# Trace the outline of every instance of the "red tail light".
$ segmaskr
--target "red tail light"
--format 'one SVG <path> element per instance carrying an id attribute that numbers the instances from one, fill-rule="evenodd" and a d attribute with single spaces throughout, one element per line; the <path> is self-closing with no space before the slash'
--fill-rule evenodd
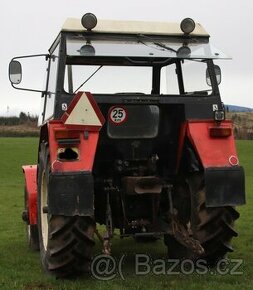
<path id="1" fill-rule="evenodd" d="M 68 139 L 66 138 L 73 139 L 79 139 L 80 133 L 80 131 L 74 131 L 63 129 L 55 129 L 55 138 L 58 139 Z"/>
<path id="2" fill-rule="evenodd" d="M 228 127 L 209 127 L 209 133 L 211 137 L 224 137 L 224 138 L 228 137 L 232 135 L 232 128 Z"/>

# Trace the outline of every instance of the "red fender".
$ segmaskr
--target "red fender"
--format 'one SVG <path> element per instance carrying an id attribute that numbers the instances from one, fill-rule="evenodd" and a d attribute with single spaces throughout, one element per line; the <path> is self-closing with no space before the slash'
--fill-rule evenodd
<path id="1" fill-rule="evenodd" d="M 193 146 L 198 154 L 204 168 L 213 167 L 228 167 L 235 166 L 239 165 L 239 162 L 235 144 L 235 140 L 233 134 L 232 125 L 232 121 L 227 120 L 218 125 L 213 121 L 188 121 L 187 126 L 186 133 Z M 223 136 L 211 136 L 210 129 L 224 129 L 229 130 L 230 134 Z"/>
<path id="2" fill-rule="evenodd" d="M 95 132 L 89 131 L 88 134 L 88 138 L 84 138 L 84 131 L 79 129 L 80 130 L 67 129 L 65 125 L 60 121 L 50 121 L 48 124 L 49 146 L 50 158 L 51 168 L 52 172 L 67 172 L 88 171 L 92 171 L 93 164 L 94 160 L 99 136 L 99 132 Z M 72 161 L 68 161 L 66 162 L 58 160 L 57 155 L 58 149 L 66 147 L 66 145 L 61 145 L 56 141 L 58 141 L 56 137 L 57 133 L 64 134 L 68 134 L 69 136 L 73 135 L 81 142 L 73 145 L 72 146 L 77 148 L 79 152 L 79 156 L 78 160 Z"/>
<path id="3" fill-rule="evenodd" d="M 105 122 L 105 120 L 96 102 L 91 94 L 87 92 L 79 92 L 73 99 L 68 108 L 60 120 L 49 121 L 48 126 L 49 146 L 51 169 L 52 172 L 71 172 L 92 171 L 99 135 L 99 132 Z M 71 146 L 78 150 L 78 157 L 76 160 L 62 161 L 57 157 L 59 149 L 63 149 L 69 145 L 65 144 L 59 144 L 59 139 L 64 139 L 68 138 L 78 140 L 78 142 Z"/>
<path id="4" fill-rule="evenodd" d="M 28 206 L 29 220 L 29 224 L 32 225 L 36 225 L 37 223 L 37 165 L 25 165 L 27 166 L 22 166 L 23 172 L 25 176 L 25 184 L 28 196 Z"/>

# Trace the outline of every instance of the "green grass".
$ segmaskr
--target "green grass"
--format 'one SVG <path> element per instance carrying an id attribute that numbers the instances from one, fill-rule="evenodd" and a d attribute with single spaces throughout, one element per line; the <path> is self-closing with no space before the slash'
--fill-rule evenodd
<path id="1" fill-rule="evenodd" d="M 119 259 L 122 254 L 128 256 L 122 266 L 122 270 L 125 280 L 123 281 L 118 274 L 112 281 L 99 281 L 91 277 L 84 277 L 73 280 L 58 280 L 48 275 L 41 269 L 39 253 L 30 251 L 26 244 L 25 228 L 21 218 L 21 214 L 23 207 L 23 180 L 21 164 L 36 164 L 38 139 L 34 138 L 0 138 L 0 154 L 1 158 L 0 177 L 0 289 L 34 290 L 39 289 L 45 290 L 54 289 L 124 289 L 190 289 L 253 289 L 253 236 L 252 232 L 253 216 L 253 201 L 252 197 L 253 187 L 253 141 L 238 141 L 238 150 L 241 163 L 244 167 L 246 173 L 247 205 L 239 208 L 242 217 L 237 221 L 236 228 L 240 236 L 232 241 L 235 252 L 229 255 L 229 259 L 243 259 L 243 264 L 240 270 L 244 273 L 240 275 L 214 275 L 210 274 L 202 275 L 195 274 L 191 275 L 153 275 L 137 276 L 134 272 L 134 253 L 149 253 L 154 258 L 164 256 L 165 250 L 162 241 L 144 245 L 135 242 L 131 239 L 120 240 L 117 236 L 113 241 L 113 255 Z M 95 254 L 101 251 L 99 243 L 96 244 Z"/>

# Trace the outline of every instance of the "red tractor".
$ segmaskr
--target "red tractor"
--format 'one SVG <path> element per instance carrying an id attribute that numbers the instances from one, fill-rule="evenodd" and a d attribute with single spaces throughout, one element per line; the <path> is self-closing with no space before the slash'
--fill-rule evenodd
<path id="1" fill-rule="evenodd" d="M 104 244 L 104 253 L 110 254 L 110 242 L 115 229 L 119 229 L 120 237 L 132 237 L 143 241 L 163 237 L 170 257 L 177 258 L 203 259 L 212 266 L 232 250 L 231 239 L 237 236 L 233 222 L 240 216 L 234 207 L 245 203 L 244 170 L 239 164 L 233 133 L 233 126 L 230 120 L 226 120 L 225 109 L 220 97 L 219 86 L 221 79 L 221 69 L 213 62 L 228 57 L 209 43 L 209 36 L 202 26 L 188 17 L 179 24 L 155 22 L 98 20 L 92 13 L 87 13 L 79 20 L 71 19 L 67 21 L 46 55 L 14 57 L 9 66 L 10 81 L 15 88 L 26 90 L 18 85 L 22 78 L 21 60 L 28 58 L 44 57 L 48 64 L 45 90 L 41 91 L 42 107 L 39 117 L 40 134 L 37 165 L 23 167 L 25 178 L 25 209 L 23 216 L 28 228 L 30 248 L 40 249 L 42 264 L 45 270 L 59 277 L 78 274 L 89 270 L 94 242 L 93 235 L 97 234 Z M 95 224 L 105 225 L 106 233 L 102 237 Z"/>

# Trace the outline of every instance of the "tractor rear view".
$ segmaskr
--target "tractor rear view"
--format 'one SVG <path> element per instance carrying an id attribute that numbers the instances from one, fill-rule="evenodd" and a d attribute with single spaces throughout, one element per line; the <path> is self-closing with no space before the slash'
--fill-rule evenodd
<path id="1" fill-rule="evenodd" d="M 59 277 L 73 276 L 90 270 L 95 233 L 103 243 L 103 253 L 111 255 L 111 242 L 115 229 L 119 229 L 120 237 L 132 237 L 141 241 L 163 238 L 167 250 L 164 255 L 175 258 L 204 259 L 208 265 L 213 266 L 228 253 L 232 252 L 231 239 L 237 235 L 233 225 L 239 214 L 234 207 L 245 203 L 244 172 L 239 163 L 234 140 L 232 122 L 226 119 L 224 107 L 220 97 L 219 86 L 221 79 L 221 69 L 213 62 L 228 57 L 209 43 L 209 36 L 202 26 L 188 17 L 179 24 L 154 22 L 97 20 L 93 14 L 87 12 L 81 20 L 68 19 L 46 55 L 25 56 L 13 58 L 9 68 L 11 84 L 16 88 L 25 90 L 18 85 L 22 78 L 21 62 L 24 58 L 43 57 L 48 64 L 45 90 L 41 91 L 42 103 L 39 117 L 40 135 L 38 154 L 38 165 L 23 166 L 25 178 L 25 207 L 23 218 L 27 224 L 29 246 L 34 249 L 40 249 L 42 264 L 45 270 Z M 99 233 L 98 224 L 105 225 L 106 230 L 104 234 Z"/>

